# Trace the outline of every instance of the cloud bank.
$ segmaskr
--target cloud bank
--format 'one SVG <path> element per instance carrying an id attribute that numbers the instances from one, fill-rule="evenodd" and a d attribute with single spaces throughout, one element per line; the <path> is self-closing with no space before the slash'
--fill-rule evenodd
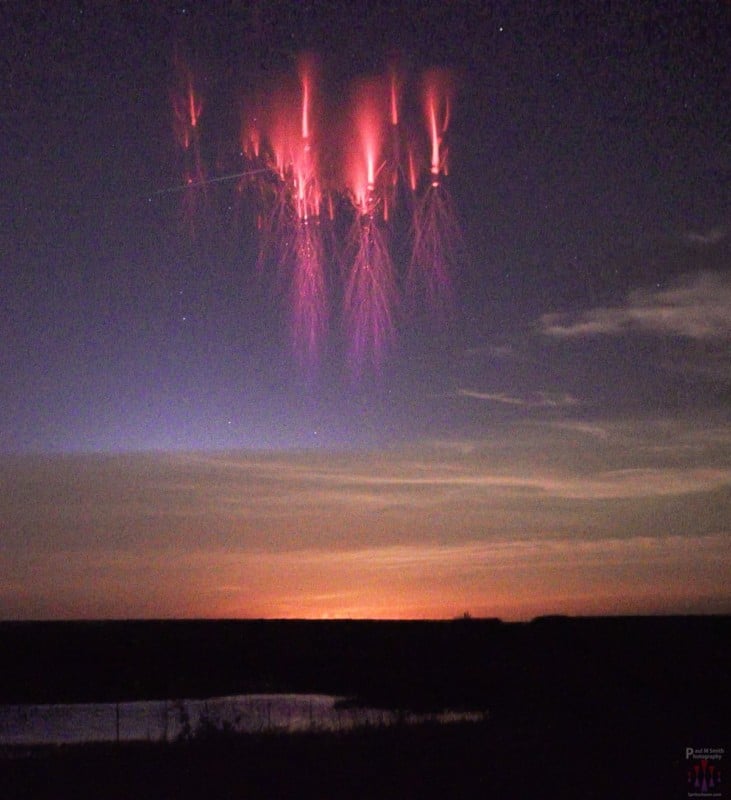
<path id="1" fill-rule="evenodd" d="M 503 393 L 490 393 L 461 388 L 457 390 L 457 396 L 507 405 L 517 406 L 524 408 L 560 408 L 576 406 L 581 401 L 567 393 L 559 393 L 539 391 L 528 397 L 513 396 Z"/>
<path id="2" fill-rule="evenodd" d="M 0 461 L 0 606 L 3 617 L 186 616 L 451 616 L 465 611 L 514 619 L 541 613 L 584 613 L 691 608 L 731 608 L 724 578 L 731 566 L 731 430 L 727 424 L 697 426 L 674 420 L 638 423 L 533 422 L 498 425 L 483 438 L 430 442 L 371 452 L 198 453 L 20 457 Z"/>
<path id="3" fill-rule="evenodd" d="M 615 307 L 600 307 L 577 314 L 552 313 L 543 315 L 540 320 L 542 332 L 546 335 L 558 338 L 571 338 L 602 335 L 619 335 L 634 332 L 663 336 L 674 336 L 697 340 L 724 342 L 731 340 L 731 275 L 714 272 L 703 272 L 682 278 L 669 288 L 644 289 L 631 292 L 624 305 Z"/>

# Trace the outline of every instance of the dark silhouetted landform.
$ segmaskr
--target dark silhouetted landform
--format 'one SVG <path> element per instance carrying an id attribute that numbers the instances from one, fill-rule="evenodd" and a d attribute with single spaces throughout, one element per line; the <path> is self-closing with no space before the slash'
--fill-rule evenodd
<path id="1" fill-rule="evenodd" d="M 173 745 L 98 745 L 37 751 L 32 758 L 0 758 L 6 797 L 441 797 L 485 797 L 503 793 L 516 797 L 687 797 L 687 746 L 728 747 L 731 661 L 731 616 L 693 617 L 540 618 L 529 623 L 502 623 L 496 620 L 461 619 L 448 622 L 280 621 L 187 621 L 75 623 L 3 623 L 0 627 L 0 702 L 110 701 L 161 697 L 201 697 L 252 692 L 318 692 L 345 695 L 381 707 L 421 709 L 450 708 L 489 709 L 489 718 L 481 723 L 371 729 L 339 734 L 226 736 L 217 732 Z"/>
<path id="2" fill-rule="evenodd" d="M 689 685 L 717 693 L 724 687 L 731 644 L 731 616 L 695 617 L 618 617 L 596 618 L 542 617 L 528 623 L 503 623 L 498 620 L 462 619 L 451 621 L 184 621 L 0 622 L 0 703 L 104 702 L 143 699 L 216 696 L 254 692 L 318 692 L 361 697 L 390 707 L 488 705 L 530 701 L 548 705 L 569 700 L 591 705 L 598 693 L 631 692 L 638 700 L 666 695 L 668 700 L 684 695 Z"/>

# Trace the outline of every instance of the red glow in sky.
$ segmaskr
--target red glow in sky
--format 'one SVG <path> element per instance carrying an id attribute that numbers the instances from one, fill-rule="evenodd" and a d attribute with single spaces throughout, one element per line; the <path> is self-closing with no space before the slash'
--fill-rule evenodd
<path id="1" fill-rule="evenodd" d="M 361 214 L 375 213 L 378 201 L 376 182 L 383 160 L 384 129 L 386 106 L 382 82 L 376 79 L 360 83 L 354 95 L 354 108 L 353 113 L 355 137 L 348 154 L 346 184 L 353 198 L 354 203 Z"/>
<path id="2" fill-rule="evenodd" d="M 446 174 L 447 170 L 446 161 L 446 153 L 443 147 L 443 138 L 449 126 L 453 91 L 451 78 L 449 72 L 442 70 L 431 70 L 424 75 L 424 110 L 429 132 L 431 156 L 430 161 L 430 170 L 433 175 Z"/>
<path id="3" fill-rule="evenodd" d="M 315 59 L 309 56 L 299 58 L 297 85 L 285 81 L 267 97 L 262 109 L 246 116 L 241 135 L 241 153 L 245 162 L 239 192 L 247 182 L 260 182 L 263 188 L 254 194 L 260 206 L 255 219 L 267 219 L 259 264 L 263 266 L 268 252 L 274 254 L 281 271 L 290 274 L 293 348 L 305 370 L 315 365 L 326 335 L 329 299 L 327 288 L 342 279 L 344 318 L 350 340 L 348 361 L 352 372 L 359 373 L 366 367 L 380 369 L 396 331 L 395 309 L 399 302 L 397 273 L 389 248 L 390 237 L 409 235 L 406 229 L 389 232 L 384 226 L 391 223 L 405 174 L 413 193 L 418 190 L 419 172 L 432 174 L 432 185 L 446 170 L 444 138 L 450 118 L 451 87 L 447 71 L 428 71 L 423 79 L 427 129 L 421 133 L 431 152 L 431 162 L 417 165 L 414 146 L 402 148 L 401 107 L 404 80 L 393 67 L 387 78 L 362 79 L 353 86 L 350 114 L 345 124 L 325 126 L 317 101 Z M 422 302 L 440 318 L 451 288 L 451 272 L 455 266 L 449 248 L 456 222 L 447 197 L 431 200 L 424 195 L 413 218 L 413 255 L 407 272 L 406 291 L 426 285 L 427 297 L 411 296 L 409 304 Z M 207 183 L 200 153 L 197 126 L 202 104 L 194 93 L 191 72 L 184 69 L 188 93 L 173 105 L 178 140 L 191 145 L 184 174 L 191 191 Z M 323 224 L 335 222 L 335 195 L 348 199 L 355 217 L 368 217 L 352 227 L 351 258 L 342 271 L 331 268 L 338 255 L 324 246 Z M 189 195 L 184 202 L 193 229 L 197 198 Z M 321 164 L 329 163 L 328 175 L 321 174 Z M 324 201 L 328 212 L 323 220 L 321 213 Z"/>
<path id="4" fill-rule="evenodd" d="M 731 54 L 727 3 L 587 3 L 580 15 L 551 3 L 449 4 L 313 3 L 4 3 L 0 39 L 7 75 L 3 88 L 2 273 L 0 428 L 0 611 L 5 617 L 243 615 L 451 616 L 636 611 L 729 612 L 731 561 L 731 374 L 731 229 L 727 185 L 728 123 L 720 113 Z M 313 47 L 319 59 L 297 59 Z"/>

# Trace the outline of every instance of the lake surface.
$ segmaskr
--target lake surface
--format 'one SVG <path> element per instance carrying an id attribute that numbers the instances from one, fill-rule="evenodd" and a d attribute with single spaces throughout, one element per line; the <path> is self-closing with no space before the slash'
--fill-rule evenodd
<path id="1" fill-rule="evenodd" d="M 349 706 L 342 697 L 314 694 L 254 694 L 196 700 L 139 701 L 135 702 L 37 705 L 0 705 L 0 745 L 28 745 L 126 741 L 172 741 L 210 729 L 235 731 L 240 733 L 326 731 L 348 730 L 368 726 L 385 726 L 400 722 L 415 723 L 427 721 L 447 722 L 483 720 L 486 714 L 480 712 L 443 712 L 432 714 L 418 714 Z"/>

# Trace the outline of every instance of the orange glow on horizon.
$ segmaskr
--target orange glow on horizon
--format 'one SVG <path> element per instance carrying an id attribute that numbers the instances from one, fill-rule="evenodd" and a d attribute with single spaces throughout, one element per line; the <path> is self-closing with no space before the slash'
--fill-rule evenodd
<path id="1" fill-rule="evenodd" d="M 466 615 L 474 620 L 496 618 L 509 622 L 527 621 L 544 615 L 591 616 L 624 615 L 655 615 L 672 614 L 685 605 L 702 604 L 706 598 L 691 593 L 657 593 L 649 589 L 632 591 L 628 588 L 626 592 L 614 593 L 585 591 L 558 593 L 552 596 L 504 594 L 493 596 L 460 596 L 456 593 L 439 596 L 428 592 L 424 595 L 405 598 L 399 595 L 390 597 L 382 592 L 370 597 L 328 602 L 304 596 L 295 602 L 281 601 L 224 602 L 213 607 L 190 608 L 190 615 L 195 617 L 221 619 L 351 620 L 397 621 L 422 620 L 446 621 L 462 618 Z"/>
<path id="2" fill-rule="evenodd" d="M 456 439 L 368 451 L 305 451 L 41 456 L 6 462 L 4 474 L 10 490 L 0 496 L 0 518 L 13 519 L 8 546 L 34 560 L 31 583 L 23 563 L 9 562 L 8 584 L 20 587 L 6 615 L 57 618 L 236 617 L 446 619 L 464 614 L 521 620 L 542 614 L 681 613 L 729 613 L 729 598 L 723 583 L 731 568 L 731 542 L 713 514 L 705 518 L 698 512 L 705 498 L 723 496 L 731 475 L 727 464 L 701 467 L 676 459 L 696 433 L 705 444 L 706 430 L 677 426 L 678 449 L 652 468 L 617 466 L 618 436 L 586 436 L 583 425 L 538 428 L 527 423 L 512 425 L 488 439 Z M 637 463 L 651 447 L 669 441 L 667 423 L 648 431 L 645 421 L 597 429 L 622 432 L 622 465 Z M 662 523 L 647 527 L 659 507 L 669 514 L 685 507 L 689 529 L 668 531 Z M 45 529 L 48 542 L 26 539 L 25 530 Z M 589 459 L 616 459 L 587 472 Z M 494 462 L 497 447 L 510 452 L 505 461 Z M 62 517 L 55 512 L 60 496 L 66 505 Z M 551 450 L 553 461 L 535 458 Z M 587 530 L 588 514 L 597 524 Z"/>

